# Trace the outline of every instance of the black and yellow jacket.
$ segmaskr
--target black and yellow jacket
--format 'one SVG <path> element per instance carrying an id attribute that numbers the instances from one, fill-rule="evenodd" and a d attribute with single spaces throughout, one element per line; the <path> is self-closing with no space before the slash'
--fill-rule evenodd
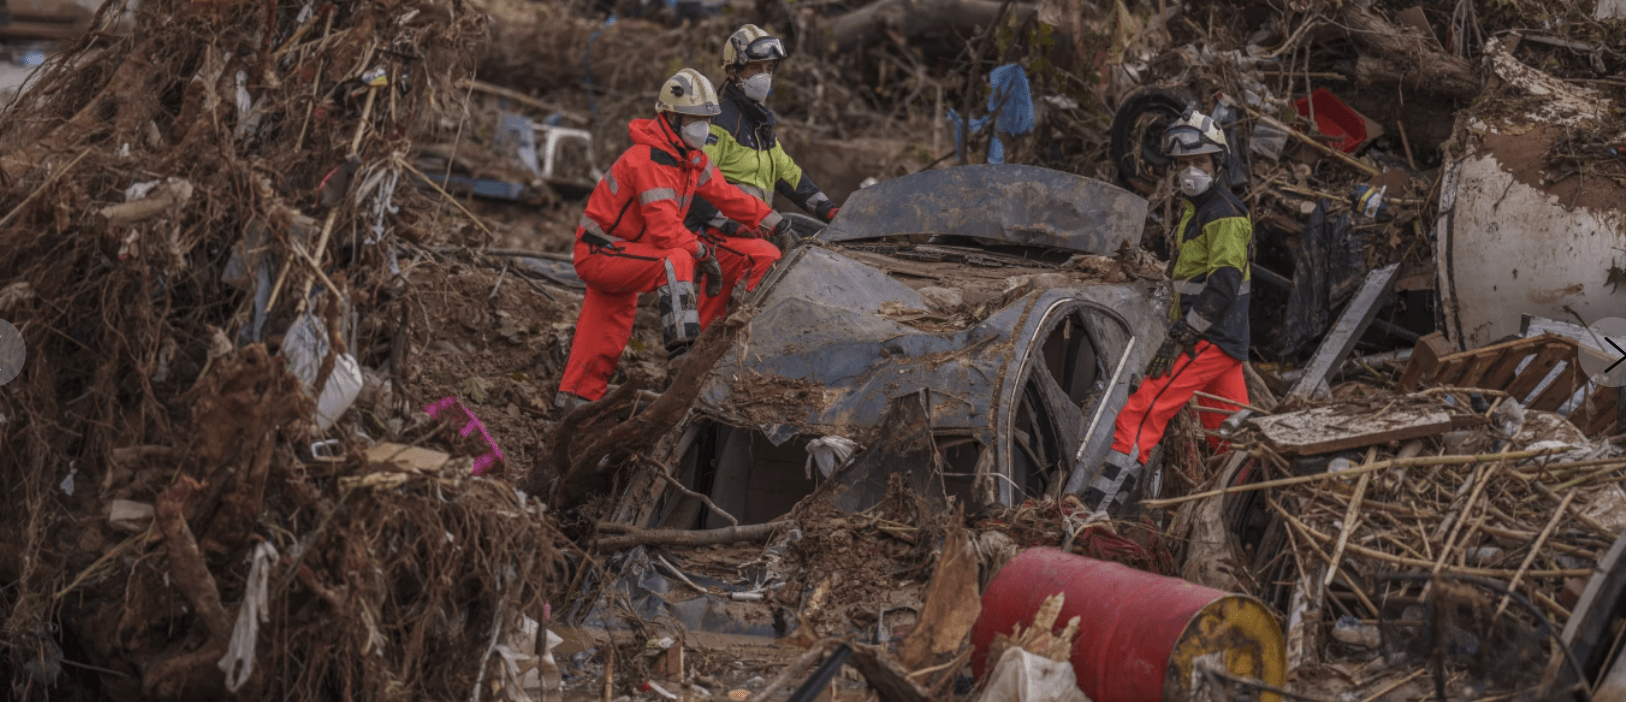
<path id="1" fill-rule="evenodd" d="M 1179 245 L 1172 274 L 1175 304 L 1171 309 L 1171 321 L 1183 318 L 1206 339 L 1234 359 L 1247 361 L 1250 340 L 1249 315 L 1251 277 L 1248 259 L 1252 233 L 1250 216 L 1244 204 L 1228 189 L 1217 181 L 1208 191 L 1194 198 L 1182 199 L 1182 214 L 1177 228 Z"/>
<path id="2" fill-rule="evenodd" d="M 835 205 L 811 180 L 784 150 L 775 133 L 776 118 L 772 111 L 746 96 L 735 82 L 729 81 L 724 86 L 721 95 L 721 114 L 714 118 L 705 152 L 729 183 L 771 205 L 772 192 L 777 192 L 820 220 L 828 220 L 827 213 Z M 728 220 L 719 213 L 713 204 L 697 197 L 684 221 L 693 231 L 705 224 L 722 230 Z"/>

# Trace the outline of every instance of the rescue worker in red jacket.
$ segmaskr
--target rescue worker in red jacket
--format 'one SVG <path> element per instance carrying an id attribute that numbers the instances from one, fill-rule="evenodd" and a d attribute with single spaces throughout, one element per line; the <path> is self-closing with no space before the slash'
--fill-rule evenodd
<path id="1" fill-rule="evenodd" d="M 1146 369 L 1146 378 L 1117 416 L 1112 451 L 1082 497 L 1091 510 L 1120 508 L 1142 475 L 1148 452 L 1161 440 L 1168 421 L 1199 391 L 1234 401 L 1230 404 L 1199 397 L 1199 405 L 1233 412 L 1249 402 L 1243 369 L 1250 343 L 1249 317 L 1251 220 L 1244 204 L 1216 177 L 1228 148 L 1224 133 L 1211 118 L 1192 110 L 1164 132 L 1164 153 L 1175 159 L 1176 178 L 1184 199 L 1175 237 L 1177 247 L 1172 275 L 1174 295 L 1169 332 Z M 1226 414 L 1202 412 L 1201 421 L 1206 430 L 1218 429 Z M 1210 436 L 1210 445 L 1217 449 L 1222 442 Z"/>
<path id="2" fill-rule="evenodd" d="M 729 217 L 764 237 L 787 232 L 790 224 L 765 203 L 728 184 L 703 151 L 712 118 L 721 111 L 713 85 L 700 73 L 687 67 L 668 79 L 659 92 L 655 118 L 635 120 L 628 126 L 633 146 L 623 153 L 595 187 L 576 233 L 573 264 L 587 289 L 555 407 L 564 412 L 602 397 L 632 330 L 639 293 L 655 291 L 659 298 L 660 321 L 669 365 L 680 361 L 700 332 L 695 281 L 699 275 L 712 295 L 720 293 L 722 275 L 714 253 L 683 225 L 683 217 L 696 195 L 703 195 Z"/>

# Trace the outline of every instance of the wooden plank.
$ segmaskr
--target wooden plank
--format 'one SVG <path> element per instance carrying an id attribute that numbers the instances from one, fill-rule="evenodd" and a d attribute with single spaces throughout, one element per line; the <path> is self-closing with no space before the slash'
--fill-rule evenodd
<path id="1" fill-rule="evenodd" d="M 1431 379 L 1429 384 L 1437 386 L 1457 386 L 1457 380 L 1471 359 L 1459 356 L 1455 356 L 1446 359 L 1442 359 L 1440 367 Z"/>
<path id="2" fill-rule="evenodd" d="M 1466 351 L 1451 354 L 1450 357 L 1464 357 L 1484 353 L 1500 353 L 1506 350 L 1523 348 L 1530 352 L 1536 351 L 1538 347 L 1546 343 L 1555 342 L 1562 343 L 1566 340 L 1562 337 L 1551 335 L 1545 335 L 1528 338 L 1519 338 Z"/>
<path id="3" fill-rule="evenodd" d="M 1399 381 L 1399 389 L 1403 392 L 1411 392 L 1422 381 L 1438 369 L 1440 358 L 1450 355 L 1453 350 L 1441 332 L 1435 332 L 1422 337 L 1414 347 L 1412 355 Z"/>
<path id="4" fill-rule="evenodd" d="M 1399 262 L 1371 271 L 1362 285 L 1326 336 L 1307 366 L 1305 374 L 1288 394 L 1288 398 L 1308 398 L 1317 394 L 1341 365 L 1371 322 L 1383 300 L 1387 295 L 1398 273 Z"/>
<path id="5" fill-rule="evenodd" d="M 1454 428 L 1452 415 L 1444 410 L 1432 408 L 1395 408 L 1380 416 L 1353 415 L 1349 408 L 1335 405 L 1311 408 L 1286 414 L 1256 418 L 1252 420 L 1268 443 L 1282 455 L 1314 455 L 1441 434 Z"/>
<path id="6" fill-rule="evenodd" d="M 1521 335 L 1532 338 L 1544 335 L 1552 335 L 1567 338 L 1581 345 L 1594 348 L 1608 356 L 1613 356 L 1613 350 L 1602 347 L 1601 335 L 1595 334 L 1586 327 L 1566 322 L 1524 314 L 1521 323 Z"/>
<path id="7" fill-rule="evenodd" d="M 71 24 L 80 25 L 81 30 L 86 29 L 95 14 L 89 9 L 85 8 L 70 0 L 9 0 L 5 5 L 9 10 L 14 21 Z"/>
<path id="8" fill-rule="evenodd" d="M 1593 390 L 1587 405 L 1587 415 L 1584 423 L 1576 422 L 1577 426 L 1591 438 L 1610 431 L 1618 420 L 1618 406 L 1616 388 L 1598 388 Z"/>
<path id="9" fill-rule="evenodd" d="M 86 26 L 30 22 L 11 22 L 13 23 L 0 25 L 0 39 L 43 40 L 63 40 L 76 39 L 86 31 Z"/>
<path id="10" fill-rule="evenodd" d="M 1626 386 L 1614 388 L 1616 396 L 1616 415 L 1617 421 L 1609 431 L 1615 434 L 1621 434 L 1626 433 Z"/>
<path id="11" fill-rule="evenodd" d="M 1590 438 L 1605 434 L 1614 433 L 1620 421 L 1621 415 L 1620 395 L 1626 388 L 1594 388 L 1592 401 L 1593 409 L 1587 426 L 1581 428 Z"/>
<path id="12" fill-rule="evenodd" d="M 1533 354 L 1520 349 L 1515 349 L 1503 353 L 1501 358 L 1484 376 L 1477 387 L 1504 391 L 1513 380 L 1519 365 L 1523 360 Z"/>
<path id="13" fill-rule="evenodd" d="M 1598 414 L 1598 405 L 1602 396 L 1590 387 L 1579 404 L 1566 418 L 1584 433 L 1588 433 L 1588 429 Z"/>
<path id="14" fill-rule="evenodd" d="M 1534 409 L 1542 411 L 1553 411 L 1557 409 L 1574 394 L 1576 389 L 1575 385 L 1579 368 L 1572 354 L 1565 362 L 1564 368 L 1554 380 L 1536 399 L 1530 406 Z"/>
<path id="15" fill-rule="evenodd" d="M 1455 380 L 1454 384 L 1460 387 L 1482 387 L 1479 382 L 1489 368 L 1510 353 L 1505 351 L 1497 354 L 1482 354 L 1472 359 L 1467 365 L 1466 369 L 1460 377 Z"/>
<path id="16" fill-rule="evenodd" d="M 1573 355 L 1574 351 L 1573 342 L 1550 341 L 1545 343 L 1535 358 L 1509 387 L 1507 391 L 1512 398 L 1522 403 L 1525 399 L 1567 353 Z"/>

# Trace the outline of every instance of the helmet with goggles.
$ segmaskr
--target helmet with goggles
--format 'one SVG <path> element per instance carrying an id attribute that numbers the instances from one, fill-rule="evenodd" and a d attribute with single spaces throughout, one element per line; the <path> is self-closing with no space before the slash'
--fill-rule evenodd
<path id="1" fill-rule="evenodd" d="M 787 52 L 782 41 L 753 24 L 746 24 L 731 35 L 725 45 L 723 53 L 723 68 L 737 68 L 749 63 L 760 61 L 778 61 L 787 57 Z"/>
<path id="2" fill-rule="evenodd" d="M 1217 121 L 1191 108 L 1182 118 L 1169 126 L 1164 132 L 1163 145 L 1163 153 L 1168 156 L 1175 157 L 1222 153 L 1229 151 L 1225 136 Z"/>

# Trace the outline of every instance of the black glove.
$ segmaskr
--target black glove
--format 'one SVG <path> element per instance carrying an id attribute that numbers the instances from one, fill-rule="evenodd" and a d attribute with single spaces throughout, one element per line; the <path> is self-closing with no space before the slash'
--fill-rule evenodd
<path id="1" fill-rule="evenodd" d="M 769 235 L 770 240 L 784 253 L 788 253 L 803 241 L 801 237 L 794 232 L 792 224 L 788 218 L 782 218 L 773 228 Z"/>
<path id="2" fill-rule="evenodd" d="M 709 249 L 702 243 L 697 243 L 696 270 L 695 274 L 698 282 L 703 283 L 705 292 L 708 297 L 716 297 L 722 293 L 723 277 L 719 262 Z"/>
<path id="3" fill-rule="evenodd" d="M 1201 334 L 1182 319 L 1171 324 L 1165 339 L 1147 367 L 1146 374 L 1147 379 L 1159 379 L 1170 371 L 1179 354 L 1183 352 L 1194 361 L 1197 355 L 1195 344 Z"/>

